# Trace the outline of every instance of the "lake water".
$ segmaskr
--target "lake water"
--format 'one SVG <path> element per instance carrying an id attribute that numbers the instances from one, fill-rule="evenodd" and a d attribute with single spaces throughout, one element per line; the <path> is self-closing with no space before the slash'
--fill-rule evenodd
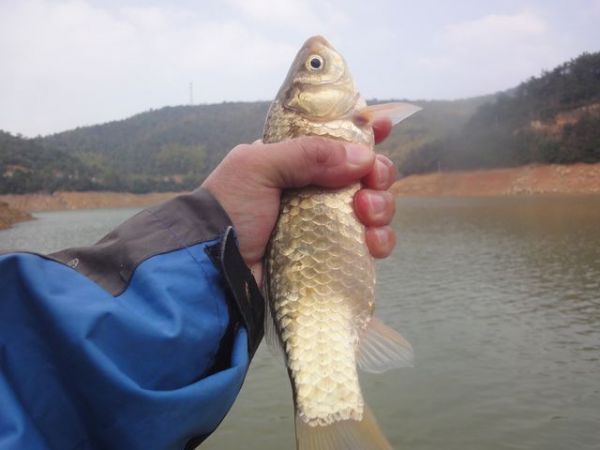
<path id="1" fill-rule="evenodd" d="M 600 449 L 600 197 L 571 197 L 567 198 L 454 199 L 399 199 L 397 209 L 398 246 L 393 256 L 378 264 L 378 314 L 414 344 L 417 367 L 362 378 L 363 391 L 382 428 L 397 450 Z M 261 346 L 252 364 L 243 389 L 233 409 L 216 433 L 201 447 L 207 449 L 294 449 L 291 391 L 283 365 Z M 19 248 L 40 251 L 51 251 L 92 242 L 137 210 L 96 210 L 36 214 L 37 220 L 0 233 L 0 248 Z"/>

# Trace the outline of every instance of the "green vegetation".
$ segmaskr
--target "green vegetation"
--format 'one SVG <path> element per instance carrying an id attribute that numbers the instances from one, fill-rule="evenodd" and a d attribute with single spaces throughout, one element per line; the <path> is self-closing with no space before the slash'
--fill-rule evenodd
<path id="1" fill-rule="evenodd" d="M 36 139 L 26 139 L 0 131 L 0 193 L 16 193 L 63 190 L 106 190 L 139 192 L 194 189 L 236 144 L 253 141 L 261 136 L 269 102 L 234 102 L 209 105 L 167 107 L 142 113 L 127 119 L 89 127 L 85 127 Z M 413 101 L 425 109 L 395 129 L 379 149 L 394 160 L 403 175 L 433 171 L 516 166 L 531 163 L 600 162 L 600 53 L 585 54 L 509 91 L 495 95 L 451 101 Z"/>
<path id="2" fill-rule="evenodd" d="M 410 153 L 400 168 L 404 174 L 428 172 L 439 170 L 457 170 L 516 166 L 533 163 L 555 163 L 566 164 L 578 162 L 600 162 L 600 53 L 587 53 L 538 77 L 532 78 L 511 91 L 498 95 L 493 101 L 483 104 L 458 132 L 445 138 L 427 143 Z"/>
<path id="3" fill-rule="evenodd" d="M 9 166 L 14 165 L 14 158 L 18 157 L 29 174 L 27 183 L 22 183 L 20 177 L 5 171 L 4 183 L 0 185 L 0 193 L 66 190 L 107 190 L 137 192 L 181 190 L 194 188 L 219 163 L 229 150 L 239 143 L 252 142 L 261 136 L 264 121 L 269 105 L 268 101 L 248 103 L 226 103 L 210 105 L 168 107 L 139 114 L 128 119 L 95 126 L 81 128 L 36 139 L 23 139 L 4 133 L 7 140 L 12 142 L 0 156 L 0 163 Z M 492 97 L 481 97 L 467 100 L 418 102 L 424 110 L 393 131 L 389 138 L 380 149 L 400 164 L 411 150 L 418 149 L 424 144 L 443 138 L 464 125 L 477 108 Z M 51 160 L 53 167 L 65 168 L 76 163 L 77 169 L 67 177 L 49 178 L 29 170 L 34 164 L 38 152 L 47 154 L 46 161 Z"/>
<path id="4" fill-rule="evenodd" d="M 255 141 L 261 135 L 263 123 L 269 106 L 267 102 L 243 103 L 242 102 L 207 105 L 167 107 L 142 113 L 127 119 L 89 127 L 80 128 L 42 138 L 40 142 L 45 146 L 58 148 L 78 158 L 87 166 L 93 168 L 102 189 L 136 192 L 184 190 L 195 188 L 236 144 Z"/>
<path id="5" fill-rule="evenodd" d="M 75 190 L 92 190 L 98 187 L 92 170 L 76 157 L 59 150 L 43 146 L 35 140 L 25 139 L 0 131 L 0 193 L 22 193 L 40 191 L 47 191 L 51 192 L 58 189 Z"/>

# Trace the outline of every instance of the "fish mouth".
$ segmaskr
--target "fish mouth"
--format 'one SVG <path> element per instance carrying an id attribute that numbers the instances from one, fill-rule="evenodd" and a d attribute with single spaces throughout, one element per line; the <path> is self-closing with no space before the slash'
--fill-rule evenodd
<path id="1" fill-rule="evenodd" d="M 311 37 L 305 42 L 304 47 L 311 51 L 317 51 L 321 47 L 327 47 L 325 48 L 333 49 L 332 45 L 321 35 L 316 35 Z"/>

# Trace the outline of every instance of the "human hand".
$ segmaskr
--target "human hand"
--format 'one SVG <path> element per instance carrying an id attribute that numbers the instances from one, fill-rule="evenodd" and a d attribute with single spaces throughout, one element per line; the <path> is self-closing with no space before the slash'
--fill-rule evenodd
<path id="1" fill-rule="evenodd" d="M 287 188 L 296 188 L 312 185 L 330 188 L 340 188 L 362 179 L 363 186 L 354 197 L 354 209 L 358 219 L 366 226 L 366 243 L 372 255 L 377 258 L 383 258 L 390 254 L 395 244 L 395 234 L 389 225 L 395 212 L 394 197 L 387 190 L 395 180 L 395 166 L 386 156 L 376 154 L 368 147 L 315 137 L 304 137 L 273 144 L 244 144 L 236 146 L 201 185 L 216 197 L 230 217 L 236 230 L 242 256 L 260 285 L 262 278 L 262 262 L 267 244 L 278 217 L 281 191 Z M 392 124 L 382 120 L 374 125 L 375 141 L 379 142 L 388 136 Z"/>

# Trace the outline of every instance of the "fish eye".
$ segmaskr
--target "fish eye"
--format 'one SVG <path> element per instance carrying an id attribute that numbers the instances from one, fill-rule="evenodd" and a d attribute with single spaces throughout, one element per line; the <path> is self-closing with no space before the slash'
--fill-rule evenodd
<path id="1" fill-rule="evenodd" d="M 324 63 L 323 59 L 321 56 L 317 55 L 312 55 L 308 58 L 308 62 L 307 66 L 310 70 L 315 71 L 319 70 L 323 67 Z"/>

